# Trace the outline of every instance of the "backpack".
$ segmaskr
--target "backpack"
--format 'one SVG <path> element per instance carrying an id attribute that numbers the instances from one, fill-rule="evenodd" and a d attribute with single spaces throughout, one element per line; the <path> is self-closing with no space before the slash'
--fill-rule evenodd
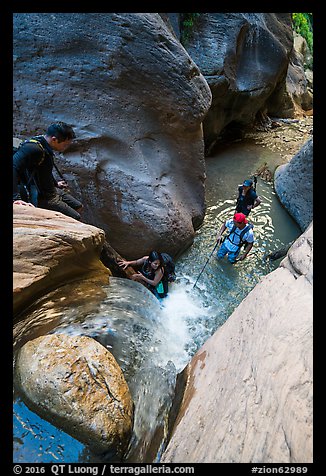
<path id="1" fill-rule="evenodd" d="M 45 150 L 41 142 L 36 139 L 30 139 L 24 140 L 16 138 L 13 138 L 13 155 L 17 152 L 21 145 L 28 143 L 35 143 L 39 146 L 42 151 L 42 156 L 39 163 L 37 164 L 39 165 L 44 161 L 45 155 Z"/>
<path id="2" fill-rule="evenodd" d="M 176 277 L 175 270 L 175 264 L 172 258 L 169 254 L 165 253 L 161 253 L 161 255 L 163 260 L 164 270 L 164 274 L 162 279 L 158 286 L 160 286 L 160 287 L 157 291 L 160 298 L 166 297 L 168 293 L 168 283 L 171 282 L 175 281 Z M 162 288 L 162 284 L 163 286 L 163 291 Z"/>
<path id="3" fill-rule="evenodd" d="M 19 192 L 22 200 L 34 204 L 36 207 L 38 203 L 38 197 L 39 191 L 34 179 L 35 174 L 36 170 L 35 168 L 27 179 L 20 178 L 19 188 Z M 39 166 L 44 161 L 45 155 L 45 150 L 43 146 L 37 139 L 33 139 L 23 140 L 17 138 L 13 138 L 13 156 L 19 149 L 23 144 L 30 143 L 34 143 L 38 145 L 42 151 L 42 156 L 38 164 Z"/>
<path id="4" fill-rule="evenodd" d="M 244 244 L 244 249 L 248 246 L 248 242 L 245 240 L 243 240 L 243 238 L 244 234 L 248 232 L 251 229 L 253 229 L 254 225 L 250 223 L 248 223 L 239 235 L 240 241 L 238 245 L 237 245 L 240 249 Z M 233 233 L 234 233 L 237 227 L 234 224 L 230 232 L 227 236 L 226 238 L 227 238 Z M 233 244 L 234 244 L 230 239 L 229 241 Z"/>
<path id="5" fill-rule="evenodd" d="M 172 282 L 175 281 L 176 277 L 175 270 L 175 264 L 172 258 L 169 254 L 165 253 L 161 253 L 163 260 L 166 273 L 167 279 L 168 282 Z"/>

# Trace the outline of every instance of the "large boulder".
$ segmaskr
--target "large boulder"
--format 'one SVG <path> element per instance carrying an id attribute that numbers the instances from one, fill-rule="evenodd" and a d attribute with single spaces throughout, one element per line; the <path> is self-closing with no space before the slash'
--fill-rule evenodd
<path id="1" fill-rule="evenodd" d="M 210 86 L 212 93 L 212 105 L 204 121 L 205 143 L 208 155 L 221 133 L 227 126 L 236 124 L 241 127 L 254 123 L 257 112 L 266 110 L 268 100 L 285 86 L 289 60 L 293 46 L 293 33 L 290 13 L 202 13 L 195 18 L 185 46 L 191 57 L 196 63 Z M 275 100 L 271 103 L 275 106 Z"/>
<path id="2" fill-rule="evenodd" d="M 14 13 L 14 134 L 25 139 L 33 133 L 44 133 L 45 128 L 55 120 L 65 121 L 74 127 L 77 137 L 75 144 L 63 156 L 61 167 L 72 189 L 85 205 L 84 219 L 105 231 L 113 248 L 120 254 L 130 259 L 144 255 L 153 249 L 163 250 L 175 255 L 189 246 L 204 217 L 205 209 L 204 185 L 205 169 L 202 121 L 211 104 L 211 92 L 201 72 L 158 13 Z"/>
<path id="3" fill-rule="evenodd" d="M 42 336 L 26 343 L 18 352 L 16 359 L 16 375 L 17 385 L 21 392 L 25 401 L 30 408 L 45 419 L 87 445 L 95 453 L 113 453 L 121 457 L 127 446 L 131 435 L 133 422 L 133 404 L 127 383 L 119 366 L 110 352 L 103 346 L 90 337 L 82 336 L 68 336 L 60 334 Z"/>
<path id="4" fill-rule="evenodd" d="M 199 350 L 184 371 L 183 377 L 186 383 L 170 441 L 161 459 L 163 463 L 311 463 L 313 459 L 313 384 L 313 224 L 295 241 L 279 268 L 264 277 L 247 296 L 229 318 Z"/>
<path id="5" fill-rule="evenodd" d="M 309 78 L 308 78 L 304 69 L 303 58 L 295 49 L 293 49 L 290 56 L 286 81 L 270 98 L 267 102 L 266 109 L 271 116 L 286 118 L 301 117 L 304 115 L 312 115 L 313 101 L 313 95 L 310 86 Z"/>
<path id="6" fill-rule="evenodd" d="M 106 281 L 111 273 L 102 263 L 99 258 L 105 238 L 104 231 L 93 226 L 82 223 L 60 213 L 43 209 L 20 205 L 13 205 L 13 309 L 15 315 L 24 309 L 36 299 L 48 291 L 52 290 L 71 279 L 93 274 L 101 275 Z"/>
<path id="7" fill-rule="evenodd" d="M 293 158 L 286 164 L 281 165 L 275 170 L 274 177 L 274 187 L 277 195 L 282 204 L 298 224 L 303 232 L 308 226 L 313 218 L 313 138 L 310 138 Z"/>

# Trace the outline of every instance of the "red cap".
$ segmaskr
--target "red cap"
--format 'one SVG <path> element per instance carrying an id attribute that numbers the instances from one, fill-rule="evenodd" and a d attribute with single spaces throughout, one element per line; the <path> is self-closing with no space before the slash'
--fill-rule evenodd
<path id="1" fill-rule="evenodd" d="M 245 224 L 248 223 L 246 219 L 246 216 L 242 213 L 235 213 L 234 218 L 235 221 L 240 222 L 244 222 Z"/>

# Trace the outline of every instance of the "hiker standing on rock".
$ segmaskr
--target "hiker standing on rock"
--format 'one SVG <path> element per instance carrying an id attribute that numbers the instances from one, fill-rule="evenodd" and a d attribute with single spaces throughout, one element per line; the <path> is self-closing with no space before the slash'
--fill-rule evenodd
<path id="1" fill-rule="evenodd" d="M 248 223 L 246 216 L 242 213 L 235 213 L 234 217 L 222 224 L 217 236 L 217 242 L 221 242 L 224 231 L 228 229 L 229 233 L 224 239 L 217 253 L 217 258 L 223 258 L 226 254 L 228 257 L 228 261 L 233 264 L 237 261 L 241 261 L 246 258 L 254 243 L 253 225 Z M 239 256 L 242 245 L 245 245 L 244 253 Z"/>
<path id="2" fill-rule="evenodd" d="M 253 186 L 253 181 L 250 179 L 248 179 L 243 182 L 243 184 L 238 187 L 238 193 L 239 193 L 236 204 L 236 212 L 242 213 L 246 216 L 248 216 L 251 210 L 256 207 L 260 204 L 262 200 L 257 194 L 255 189 Z"/>
<path id="3" fill-rule="evenodd" d="M 56 122 L 49 126 L 45 135 L 36 136 L 22 143 L 13 156 L 13 202 L 14 204 L 35 206 L 60 212 L 77 220 L 81 219 L 80 213 L 83 207 L 82 203 L 66 191 L 68 186 L 62 175 L 54 163 L 55 157 L 54 152 L 64 152 L 70 145 L 75 137 L 72 127 L 63 122 Z M 53 170 L 54 166 L 62 179 L 58 182 L 53 175 Z"/>

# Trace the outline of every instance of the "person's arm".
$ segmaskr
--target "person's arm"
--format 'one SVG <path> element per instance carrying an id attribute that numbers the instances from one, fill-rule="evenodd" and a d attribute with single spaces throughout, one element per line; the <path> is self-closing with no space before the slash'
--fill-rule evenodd
<path id="1" fill-rule="evenodd" d="M 262 201 L 260 197 L 257 195 L 255 191 L 253 191 L 251 192 L 253 203 L 252 205 L 247 205 L 247 209 L 250 210 L 257 207 L 261 202 Z"/>
<path id="2" fill-rule="evenodd" d="M 126 269 L 129 266 L 139 266 L 143 264 L 148 258 L 148 256 L 144 256 L 144 257 L 134 260 L 129 261 L 122 259 L 117 259 L 117 262 L 120 267 L 122 267 L 122 269 Z"/>
<path id="3" fill-rule="evenodd" d="M 226 223 L 224 222 L 221 227 L 217 235 L 216 240 L 217 242 L 221 241 L 222 235 L 226 229 L 227 227 L 226 228 Z"/>
<path id="4" fill-rule="evenodd" d="M 245 259 L 252 248 L 253 247 L 253 243 L 248 243 L 244 252 L 244 253 L 239 256 L 238 260 L 241 261 Z"/>
<path id="5" fill-rule="evenodd" d="M 133 275 L 135 280 L 139 281 L 143 281 L 153 286 L 156 286 L 161 280 L 164 274 L 162 268 L 158 268 L 155 273 L 155 276 L 153 280 L 147 278 L 143 275 L 140 273 L 135 274 L 137 275 Z"/>
<path id="6" fill-rule="evenodd" d="M 238 260 L 241 261 L 245 259 L 252 248 L 253 247 L 254 239 L 254 235 L 252 231 L 252 229 L 251 229 L 244 235 L 244 239 L 246 240 L 246 246 L 243 252 L 239 257 Z"/>
<path id="7" fill-rule="evenodd" d="M 65 189 L 63 190 L 69 191 L 69 186 L 55 162 L 53 158 L 53 166 L 55 169 L 60 178 L 60 180 L 57 180 L 52 173 L 52 176 L 55 186 L 56 187 L 60 189 Z"/>
<path id="8" fill-rule="evenodd" d="M 257 196 L 252 207 L 253 208 L 257 207 L 262 201 L 260 197 L 258 196 Z"/>

